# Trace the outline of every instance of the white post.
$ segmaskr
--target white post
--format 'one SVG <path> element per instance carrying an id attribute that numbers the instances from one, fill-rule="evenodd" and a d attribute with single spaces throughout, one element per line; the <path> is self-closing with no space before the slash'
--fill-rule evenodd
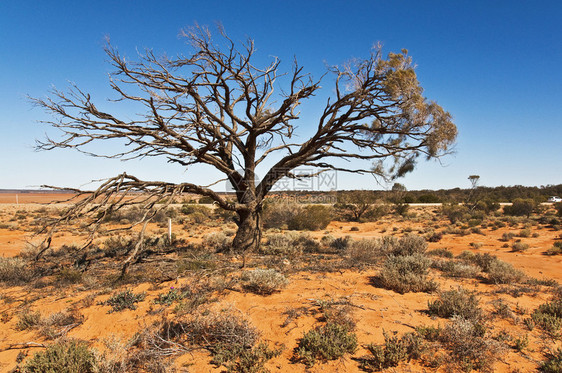
<path id="1" fill-rule="evenodd" d="M 19 205 L 19 197 L 17 193 L 16 196 L 16 205 Z"/>
<path id="2" fill-rule="evenodd" d="M 173 243 L 172 242 L 172 220 L 170 217 L 168 220 L 168 234 L 169 244 Z"/>

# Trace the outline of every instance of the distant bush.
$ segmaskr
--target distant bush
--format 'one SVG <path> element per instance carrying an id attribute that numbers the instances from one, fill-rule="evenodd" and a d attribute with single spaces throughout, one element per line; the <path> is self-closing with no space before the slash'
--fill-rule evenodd
<path id="1" fill-rule="evenodd" d="M 478 320 L 482 317 L 482 311 L 479 306 L 479 302 L 475 294 L 463 288 L 459 288 L 448 291 L 441 292 L 437 300 L 428 303 L 428 312 L 430 315 L 434 315 L 445 318 L 450 318 L 454 316 L 458 316 L 465 319 Z"/>
<path id="2" fill-rule="evenodd" d="M 248 290 L 257 294 L 264 295 L 268 295 L 280 290 L 286 286 L 289 282 L 285 276 L 273 269 L 254 269 L 256 270 L 246 271 L 242 274 L 243 287 Z"/>
<path id="3" fill-rule="evenodd" d="M 531 236 L 531 230 L 529 229 L 523 229 L 519 232 L 518 236 L 523 238 L 527 238 Z"/>
<path id="4" fill-rule="evenodd" d="M 555 207 L 559 216 L 562 216 L 562 202 L 560 202 L 555 204 Z"/>
<path id="5" fill-rule="evenodd" d="M 379 274 L 380 283 L 384 288 L 395 291 L 402 294 L 408 292 L 430 292 L 436 290 L 437 284 L 433 281 L 427 278 L 431 261 L 432 260 L 421 254 L 415 254 L 406 256 L 390 256 L 385 262 Z"/>
<path id="6" fill-rule="evenodd" d="M 517 216 L 525 216 L 529 217 L 530 215 L 535 209 L 537 205 L 533 199 L 523 199 L 519 198 L 514 200 L 511 206 L 504 206 L 504 214 L 508 215 Z"/>
<path id="7" fill-rule="evenodd" d="M 548 249 L 545 253 L 547 255 L 558 255 L 562 254 L 562 241 L 556 241 L 552 247 Z"/>
<path id="8" fill-rule="evenodd" d="M 529 250 L 529 245 L 525 243 L 521 242 L 515 242 L 512 246 L 512 251 L 515 252 L 519 252 L 526 251 L 528 248 Z"/>
<path id="9" fill-rule="evenodd" d="M 339 359 L 347 353 L 354 353 L 357 348 L 357 337 L 347 326 L 334 323 L 327 323 L 326 325 L 320 326 L 305 333 L 299 341 L 294 353 L 293 361 L 297 362 L 301 362 L 308 366 L 314 365 L 318 360 L 323 361 Z"/>
<path id="10" fill-rule="evenodd" d="M 454 255 L 453 254 L 449 249 L 445 248 L 437 248 L 439 249 L 434 249 L 427 252 L 427 255 L 433 256 L 437 256 L 445 258 L 453 258 Z"/>
<path id="11" fill-rule="evenodd" d="M 44 351 L 36 353 L 23 367 L 23 372 L 28 373 L 48 373 L 52 372 L 63 373 L 93 373 L 98 371 L 95 354 L 89 349 L 85 342 L 71 340 L 67 341 L 60 341 L 50 346 Z"/>
<path id="12" fill-rule="evenodd" d="M 307 205 L 300 210 L 299 213 L 291 218 L 288 223 L 288 229 L 293 230 L 318 230 L 325 229 L 328 224 L 333 220 L 333 213 L 331 207 L 320 205 Z"/>
<path id="13" fill-rule="evenodd" d="M 268 228 L 287 229 L 290 221 L 298 214 L 303 207 L 294 203 L 274 203 L 266 201 L 263 210 L 262 217 L 264 228 Z"/>
<path id="14" fill-rule="evenodd" d="M 443 204 L 441 208 L 442 214 L 446 216 L 453 225 L 458 221 L 465 220 L 468 215 L 469 211 L 467 207 L 463 205 L 449 204 Z"/>

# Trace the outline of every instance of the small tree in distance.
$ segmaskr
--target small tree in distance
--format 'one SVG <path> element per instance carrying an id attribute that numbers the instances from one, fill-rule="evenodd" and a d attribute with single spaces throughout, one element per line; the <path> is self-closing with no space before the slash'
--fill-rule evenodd
<path id="1" fill-rule="evenodd" d="M 120 100 L 138 104 L 145 112 L 132 120 L 99 110 L 90 94 L 74 86 L 68 93 L 54 90 L 50 98 L 33 100 L 56 118 L 48 123 L 61 131 L 61 137 L 40 142 L 39 149 L 71 148 L 96 156 L 131 159 L 146 157 L 159 157 L 184 169 L 196 164 L 202 164 L 219 171 L 234 187 L 235 199 L 231 201 L 210 187 L 191 182 L 174 183 L 142 180 L 126 173 L 107 180 L 94 192 L 78 191 L 83 197 L 50 227 L 82 216 L 90 219 L 94 231 L 108 214 L 132 203 L 140 204 L 147 212 L 138 223 L 145 224 L 151 217 L 155 204 L 187 192 L 209 197 L 221 208 L 236 212 L 238 219 L 238 230 L 233 241 L 234 251 L 245 252 L 257 248 L 261 237 L 261 213 L 264 199 L 279 179 L 292 177 L 307 178 L 329 170 L 376 175 L 385 178 L 398 177 L 411 170 L 419 157 L 435 158 L 445 154 L 455 140 L 457 131 L 449 113 L 436 103 L 425 98 L 406 50 L 385 56 L 377 45 L 366 59 L 355 59 L 344 65 L 329 67 L 334 80 L 333 94 L 318 113 L 312 136 L 300 142 L 294 135 L 297 108 L 321 89 L 320 80 L 315 80 L 295 61 L 291 73 L 280 72 L 280 59 L 274 58 L 268 66 L 256 66 L 253 40 L 240 43 L 232 41 L 219 26 L 218 39 L 205 27 L 195 26 L 182 33 L 191 49 L 189 55 L 175 58 L 157 57 L 149 50 L 139 57 L 139 62 L 130 62 L 108 43 L 105 51 L 116 71 L 111 75 L 110 85 Z M 100 154 L 92 151 L 89 144 L 113 140 L 123 140 L 123 150 L 113 154 Z M 273 163 L 259 182 L 255 171 L 266 159 Z M 130 200 L 122 197 L 129 192 L 142 192 L 140 197 Z M 348 167 L 335 166 L 336 159 L 351 160 Z M 317 171 L 302 174 L 297 171 L 302 165 Z M 370 161 L 372 166 L 364 168 L 359 161 Z"/>

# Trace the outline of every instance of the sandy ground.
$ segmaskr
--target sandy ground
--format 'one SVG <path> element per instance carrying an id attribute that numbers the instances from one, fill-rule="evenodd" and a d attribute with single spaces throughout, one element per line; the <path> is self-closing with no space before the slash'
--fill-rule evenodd
<path id="1" fill-rule="evenodd" d="M 285 346 L 282 355 L 267 362 L 267 368 L 273 372 L 360 372 L 357 361 L 349 356 L 340 360 L 316 365 L 308 369 L 303 364 L 289 363 L 294 349 L 304 332 L 318 324 L 318 315 L 312 313 L 301 316 L 284 326 L 286 310 L 304 307 L 312 311 L 317 300 L 347 298 L 352 305 L 352 314 L 357 323 L 357 334 L 360 348 L 352 357 L 356 358 L 366 354 L 365 344 L 384 342 L 383 331 L 401 333 L 412 331 L 415 326 L 444 324 L 446 320 L 429 317 L 425 312 L 428 302 L 436 298 L 436 294 L 416 293 L 400 294 L 373 286 L 369 280 L 378 273 L 374 268 L 362 271 L 348 270 L 331 273 L 299 273 L 290 276 L 290 282 L 286 289 L 267 297 L 232 290 L 220 299 L 220 306 L 246 315 L 261 332 L 262 339 L 272 346 Z M 10 344 L 41 340 L 36 331 L 16 331 L 15 326 L 17 321 L 16 310 L 26 305 L 44 315 L 67 309 L 88 296 L 96 298 L 88 307 L 81 307 L 79 311 L 85 318 L 85 323 L 69 331 L 69 336 L 90 341 L 95 346 L 101 346 L 103 340 L 112 336 L 124 342 L 159 317 L 149 313 L 153 299 L 173 286 L 180 287 L 182 280 L 165 283 L 155 287 L 145 283 L 136 287 L 134 292 L 147 291 L 147 297 L 134 312 L 130 310 L 108 314 L 108 307 L 97 304 L 109 297 L 109 292 L 80 291 L 77 287 L 69 287 L 59 292 L 15 287 L 0 289 L 0 372 L 13 370 L 20 349 L 1 350 Z M 438 242 L 429 244 L 429 249 L 448 248 L 456 255 L 465 250 L 476 252 L 488 252 L 524 271 L 527 275 L 540 279 L 553 279 L 562 283 L 562 256 L 546 256 L 542 253 L 551 246 L 561 233 L 548 229 L 533 230 L 539 237 L 524 238 L 531 248 L 521 254 L 512 252 L 498 239 L 506 232 L 518 232 L 520 228 L 505 228 L 495 230 L 483 229 L 485 235 L 471 234 L 464 236 L 446 235 Z M 525 355 L 508 350 L 494 367 L 496 372 L 533 372 L 544 358 L 543 351 L 554 344 L 536 329 L 531 333 L 522 326 L 521 315 L 518 321 L 494 319 L 494 332 L 505 330 L 516 336 L 529 335 L 530 346 Z M 438 272 L 431 272 L 443 290 L 461 286 L 478 292 L 482 307 L 490 312 L 493 308 L 492 301 L 502 298 L 512 309 L 518 308 L 531 311 L 548 299 L 549 295 L 543 292 L 533 295 L 523 295 L 516 298 L 507 294 L 495 294 L 496 287 L 471 279 L 448 279 L 440 276 Z M 394 229 L 410 228 L 415 232 L 429 224 L 386 218 L 378 222 L 370 223 L 333 222 L 323 231 L 310 233 L 317 238 L 328 233 L 336 237 L 350 236 L 355 239 L 374 237 L 391 234 Z M 15 256 L 33 236 L 20 226 L 0 229 L 0 256 Z M 188 363 L 190 372 L 219 372 L 223 370 L 209 364 L 209 353 L 200 350 L 177 358 L 177 367 Z M 0 210 L 4 214 L 0 222 L 17 213 L 26 214 L 43 207 L 40 204 L 4 204 Z M 401 372 L 426 372 L 434 370 L 411 363 L 389 371 Z M 71 234 L 56 236 L 56 244 L 70 243 L 79 239 Z M 482 244 L 478 250 L 470 249 L 473 242 Z M 416 207 L 415 211 L 422 214 L 424 207 Z M 174 227 L 175 232 L 182 230 L 180 225 Z"/>

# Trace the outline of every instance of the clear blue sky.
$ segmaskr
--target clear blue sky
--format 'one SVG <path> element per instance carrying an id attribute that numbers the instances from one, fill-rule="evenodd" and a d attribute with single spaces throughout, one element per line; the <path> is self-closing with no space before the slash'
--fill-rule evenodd
<path id="1" fill-rule="evenodd" d="M 107 34 L 123 54 L 135 58 L 135 49 L 152 48 L 158 53 L 176 54 L 186 50 L 178 31 L 197 22 L 206 26 L 221 22 L 230 36 L 238 41 L 252 36 L 262 56 L 276 55 L 283 61 L 282 67 L 289 69 L 293 56 L 317 78 L 324 73 L 324 64 L 339 64 L 350 58 L 367 56 L 373 44 L 380 40 L 386 52 L 407 48 L 418 67 L 417 72 L 427 97 L 436 101 L 452 114 L 460 132 L 454 154 L 438 162 L 421 163 L 414 172 L 399 181 L 409 189 L 468 187 L 470 174 L 480 174 L 481 186 L 562 184 L 562 3 L 558 1 L 368 1 L 364 0 L 344 1 L 133 1 L 6 1 L 0 1 L 0 188 L 27 188 L 47 184 L 75 187 L 125 171 L 150 179 L 211 181 L 205 169 L 184 170 L 156 160 L 137 162 L 107 161 L 83 156 L 71 150 L 34 152 L 34 140 L 57 131 L 36 122 L 46 117 L 40 109 L 32 107 L 25 95 L 44 97 L 52 85 L 64 90 L 70 80 L 100 101 L 115 96 L 107 86 L 107 74 L 111 69 L 103 52 L 104 38 Z M 339 175 L 339 189 L 380 189 L 373 178 Z"/>

